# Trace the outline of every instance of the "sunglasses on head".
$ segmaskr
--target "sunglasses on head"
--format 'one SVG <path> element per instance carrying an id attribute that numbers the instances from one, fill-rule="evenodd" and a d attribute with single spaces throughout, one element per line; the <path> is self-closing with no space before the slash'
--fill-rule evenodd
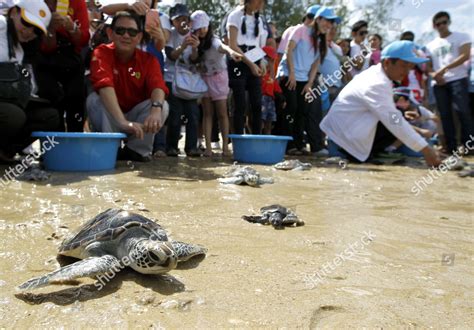
<path id="1" fill-rule="evenodd" d="M 32 28 L 34 29 L 34 33 L 39 36 L 40 35 L 44 32 L 36 26 L 28 22 L 22 18 L 21 19 L 21 23 L 24 27 L 28 28 Z"/>
<path id="2" fill-rule="evenodd" d="M 114 30 L 114 31 L 117 35 L 124 36 L 126 32 L 131 37 L 136 37 L 140 31 L 138 29 L 132 28 L 119 27 L 115 27 Z"/>
<path id="3" fill-rule="evenodd" d="M 362 36 L 369 34 L 368 33 L 368 31 L 366 30 L 364 31 L 359 31 L 359 35 Z"/>
<path id="4" fill-rule="evenodd" d="M 443 20 L 445 21 L 442 21 L 435 23 L 435 26 L 438 27 L 442 25 L 446 25 L 448 24 L 448 20 Z"/>

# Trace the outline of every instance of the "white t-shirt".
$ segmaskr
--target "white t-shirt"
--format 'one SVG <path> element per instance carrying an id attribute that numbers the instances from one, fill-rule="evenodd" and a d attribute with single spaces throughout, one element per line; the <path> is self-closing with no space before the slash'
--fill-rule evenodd
<path id="1" fill-rule="evenodd" d="M 160 16 L 159 16 L 162 29 L 166 30 L 171 31 L 171 22 L 169 17 L 167 14 L 160 12 Z"/>
<path id="2" fill-rule="evenodd" d="M 165 47 L 170 47 L 174 49 L 178 48 L 181 45 L 188 34 L 184 35 L 179 34 L 179 32 L 173 27 L 171 30 L 170 37 Z M 164 80 L 167 82 L 172 82 L 174 78 L 175 70 L 175 62 L 167 57 L 165 52 L 165 55 Z M 192 51 L 191 46 L 188 46 L 184 51 L 181 56 L 187 61 Z"/>
<path id="3" fill-rule="evenodd" d="M 23 50 L 20 44 L 14 48 L 14 57 L 10 59 L 9 56 L 9 52 L 7 32 L 7 19 L 5 15 L 0 15 L 0 62 L 15 62 L 22 63 L 24 55 Z"/>
<path id="4" fill-rule="evenodd" d="M 350 57 L 353 59 L 359 58 L 359 57 L 363 52 L 361 45 L 357 44 L 353 39 L 350 44 Z M 361 70 L 359 70 L 355 68 L 354 67 L 351 73 L 353 77 L 359 74 L 369 68 L 370 60 L 370 53 L 369 53 L 365 56 L 364 61 L 364 63 Z"/>
<path id="5" fill-rule="evenodd" d="M 393 99 L 392 82 L 385 73 L 380 63 L 371 67 L 353 79 L 340 93 L 320 125 L 321 129 L 325 132 L 330 139 L 360 161 L 367 160 L 373 145 L 378 122 L 382 123 L 392 134 L 410 148 L 416 151 L 421 151 L 428 143 L 416 132 L 395 107 Z"/>
<path id="6" fill-rule="evenodd" d="M 446 38 L 438 37 L 427 45 L 428 52 L 433 64 L 433 69 L 437 71 L 442 68 L 451 63 L 460 55 L 459 50 L 461 46 L 468 44 L 472 42 L 470 36 L 465 33 L 453 32 Z M 450 69 L 445 73 L 444 78 L 446 82 L 450 82 L 468 77 L 468 71 L 464 65 L 460 65 L 451 69 Z M 431 84 L 435 85 L 437 82 L 433 79 Z"/>
<path id="7" fill-rule="evenodd" d="M 226 60 L 226 56 L 219 51 L 222 45 L 221 40 L 216 36 L 213 37 L 211 48 L 204 52 L 202 66 L 203 64 L 203 75 L 213 75 L 221 72 L 227 70 Z"/>
<path id="8" fill-rule="evenodd" d="M 258 23 L 253 15 L 245 15 L 243 6 L 238 6 L 235 10 L 230 13 L 228 18 L 226 27 L 228 32 L 228 36 L 230 39 L 230 33 L 229 31 L 231 26 L 236 27 L 238 31 L 237 40 L 237 45 L 243 45 L 250 46 L 261 47 L 265 46 L 268 33 L 263 23 L 262 17 L 259 18 Z M 246 30 L 246 34 L 242 34 L 241 27 L 245 18 Z M 259 35 L 256 37 L 254 34 L 256 24 L 259 24 Z"/>

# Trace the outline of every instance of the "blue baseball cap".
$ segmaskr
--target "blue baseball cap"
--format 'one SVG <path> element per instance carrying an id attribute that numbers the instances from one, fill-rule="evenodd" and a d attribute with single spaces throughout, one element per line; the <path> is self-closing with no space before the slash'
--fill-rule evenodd
<path id="1" fill-rule="evenodd" d="M 320 17 L 322 17 L 328 20 L 334 20 L 338 25 L 342 21 L 340 17 L 335 14 L 333 8 L 329 7 L 321 7 L 317 12 L 315 15 L 315 18 Z"/>
<path id="2" fill-rule="evenodd" d="M 316 14 L 320 8 L 322 6 L 317 5 L 313 5 L 309 7 L 308 7 L 306 11 L 306 14 L 316 15 Z"/>
<path id="3" fill-rule="evenodd" d="M 417 53 L 416 46 L 412 41 L 408 41 L 404 40 L 405 41 L 397 41 L 393 42 L 383 49 L 381 56 L 382 59 L 400 59 L 412 63 L 419 64 L 424 63 L 430 60 L 426 58 L 419 57 Z"/>

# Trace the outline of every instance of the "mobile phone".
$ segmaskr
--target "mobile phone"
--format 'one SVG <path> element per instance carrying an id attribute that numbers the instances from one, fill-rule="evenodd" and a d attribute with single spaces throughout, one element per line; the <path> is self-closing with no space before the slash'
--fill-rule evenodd
<path id="1" fill-rule="evenodd" d="M 147 12 L 145 20 L 145 30 L 147 31 L 153 28 L 161 26 L 160 25 L 159 11 L 156 9 L 151 9 Z"/>

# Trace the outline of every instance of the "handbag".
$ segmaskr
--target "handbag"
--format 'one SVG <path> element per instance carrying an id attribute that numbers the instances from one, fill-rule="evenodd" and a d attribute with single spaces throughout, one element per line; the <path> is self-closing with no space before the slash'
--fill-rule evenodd
<path id="1" fill-rule="evenodd" d="M 20 64 L 16 62 L 0 62 L 0 101 L 16 104 L 22 108 L 25 108 L 29 102 L 32 89 L 31 77 L 29 71 Z M 10 35 L 8 35 L 9 53 L 9 57 L 12 58 L 14 53 Z"/>
<path id="2" fill-rule="evenodd" d="M 187 100 L 193 100 L 201 98 L 208 90 L 208 86 L 197 71 L 194 71 L 187 67 L 183 65 L 178 64 L 178 61 L 176 61 L 174 78 L 172 84 L 172 92 L 174 96 Z"/>

